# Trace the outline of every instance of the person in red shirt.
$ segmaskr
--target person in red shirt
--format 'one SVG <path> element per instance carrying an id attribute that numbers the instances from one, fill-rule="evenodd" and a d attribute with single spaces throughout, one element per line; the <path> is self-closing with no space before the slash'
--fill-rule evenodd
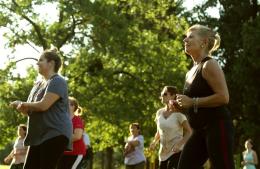
<path id="1" fill-rule="evenodd" d="M 59 169 L 77 169 L 77 168 L 82 160 L 83 157 L 86 153 L 86 148 L 83 140 L 84 124 L 82 119 L 80 118 L 81 108 L 79 105 L 77 100 L 73 97 L 69 97 L 69 108 L 73 126 L 73 134 L 72 139 L 73 143 L 73 147 L 72 151 L 65 151 L 63 156 L 59 163 L 58 168 Z"/>

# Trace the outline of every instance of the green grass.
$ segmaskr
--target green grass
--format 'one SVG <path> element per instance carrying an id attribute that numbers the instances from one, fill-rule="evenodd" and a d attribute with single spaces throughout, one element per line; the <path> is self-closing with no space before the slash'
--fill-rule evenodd
<path id="1" fill-rule="evenodd" d="M 7 165 L 0 165 L 0 169 L 9 169 L 9 166 Z"/>

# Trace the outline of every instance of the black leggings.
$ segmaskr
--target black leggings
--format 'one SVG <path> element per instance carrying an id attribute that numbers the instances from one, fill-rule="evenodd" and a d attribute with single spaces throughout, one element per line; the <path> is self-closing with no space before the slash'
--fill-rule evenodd
<path id="1" fill-rule="evenodd" d="M 61 135 L 47 140 L 41 144 L 36 146 L 31 146 L 29 147 L 25 163 L 24 168 L 25 169 L 55 169 L 59 160 L 63 153 L 65 149 L 67 144 L 68 144 L 68 140 L 65 136 Z"/>
<path id="2" fill-rule="evenodd" d="M 57 167 L 57 169 L 75 169 L 79 168 L 79 166 L 82 161 L 83 155 L 63 155 Z"/>
<path id="3" fill-rule="evenodd" d="M 194 130 L 192 135 L 185 145 L 180 158 L 178 169 L 200 169 L 209 157 L 209 161 L 210 159 L 212 169 L 234 169 L 233 152 L 233 128 L 231 120 L 219 120 L 209 123 L 206 129 L 200 130 Z"/>
<path id="4" fill-rule="evenodd" d="M 164 161 L 160 161 L 159 165 L 159 169 L 177 169 L 178 164 L 181 152 L 180 154 L 180 152 L 176 154 L 174 154 L 168 158 L 168 159 Z"/>
<path id="5" fill-rule="evenodd" d="M 24 163 L 19 163 L 21 164 L 12 164 L 10 167 L 10 169 L 23 169 L 23 167 Z"/>

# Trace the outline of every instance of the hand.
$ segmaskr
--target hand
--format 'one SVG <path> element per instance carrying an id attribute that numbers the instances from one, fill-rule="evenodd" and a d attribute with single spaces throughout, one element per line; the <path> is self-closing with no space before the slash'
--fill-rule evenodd
<path id="1" fill-rule="evenodd" d="M 183 108 L 188 108 L 192 107 L 193 103 L 193 99 L 185 95 L 183 95 L 177 94 L 176 97 L 177 95 L 176 99 L 177 103 Z"/>
<path id="2" fill-rule="evenodd" d="M 25 115 L 28 115 L 29 107 L 25 104 L 27 103 L 21 102 L 16 108 L 18 111 Z"/>
<path id="3" fill-rule="evenodd" d="M 154 141 L 150 144 L 149 149 L 150 151 L 154 151 L 156 147 L 156 143 Z"/>
<path id="4" fill-rule="evenodd" d="M 124 156 L 128 156 L 127 155 L 135 150 L 135 148 L 132 144 L 128 143 L 126 143 L 124 150 Z"/>
<path id="5" fill-rule="evenodd" d="M 179 111 L 183 108 L 181 107 L 180 106 L 176 100 L 171 99 L 170 101 L 169 99 L 169 104 L 168 105 L 170 110 L 173 111 Z"/>
<path id="6" fill-rule="evenodd" d="M 246 165 L 250 163 L 251 162 L 245 160 L 241 162 L 242 165 Z"/>
<path id="7" fill-rule="evenodd" d="M 241 162 L 242 165 L 253 164 L 255 164 L 249 161 L 245 160 Z"/>
<path id="8" fill-rule="evenodd" d="M 17 106 L 21 103 L 23 102 L 18 100 L 12 102 L 8 105 L 13 108 L 17 108 Z"/>
<path id="9" fill-rule="evenodd" d="M 10 164 L 12 159 L 10 156 L 6 156 L 8 157 L 4 158 L 4 163 L 6 164 Z"/>
<path id="10" fill-rule="evenodd" d="M 245 165 L 245 161 L 241 161 L 241 165 Z"/>
<path id="11" fill-rule="evenodd" d="M 176 153 L 177 153 L 181 151 L 181 145 L 178 143 L 177 143 L 173 146 L 172 151 Z"/>

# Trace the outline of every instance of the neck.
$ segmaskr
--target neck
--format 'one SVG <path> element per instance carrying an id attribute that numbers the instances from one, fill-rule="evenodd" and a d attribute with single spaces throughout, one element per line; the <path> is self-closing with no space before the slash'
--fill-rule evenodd
<path id="1" fill-rule="evenodd" d="M 167 107 L 166 112 L 169 113 L 173 113 L 174 111 L 174 109 L 170 108 Z"/>
<path id="2" fill-rule="evenodd" d="M 48 80 L 52 77 L 57 74 L 56 72 L 52 71 L 50 72 L 49 72 L 43 75 L 43 76 L 45 80 Z"/>
<path id="3" fill-rule="evenodd" d="M 176 110 L 177 109 L 173 106 L 171 107 L 167 105 L 166 106 L 166 110 L 169 112 L 175 112 Z"/>
<path id="4" fill-rule="evenodd" d="M 201 63 L 202 60 L 206 57 L 207 57 L 207 54 L 205 52 L 201 52 L 201 53 L 196 55 L 192 55 L 192 57 L 194 65 L 199 65 L 197 64 Z"/>
<path id="5" fill-rule="evenodd" d="M 74 113 L 70 113 L 71 120 L 74 116 Z"/>
<path id="6" fill-rule="evenodd" d="M 247 152 L 251 151 L 251 148 L 247 148 Z"/>
<path id="7" fill-rule="evenodd" d="M 20 139 L 25 138 L 25 135 L 21 135 L 23 136 L 19 136 Z"/>
<path id="8" fill-rule="evenodd" d="M 134 136 L 135 137 L 136 137 L 140 134 L 136 133 L 132 135 Z"/>

